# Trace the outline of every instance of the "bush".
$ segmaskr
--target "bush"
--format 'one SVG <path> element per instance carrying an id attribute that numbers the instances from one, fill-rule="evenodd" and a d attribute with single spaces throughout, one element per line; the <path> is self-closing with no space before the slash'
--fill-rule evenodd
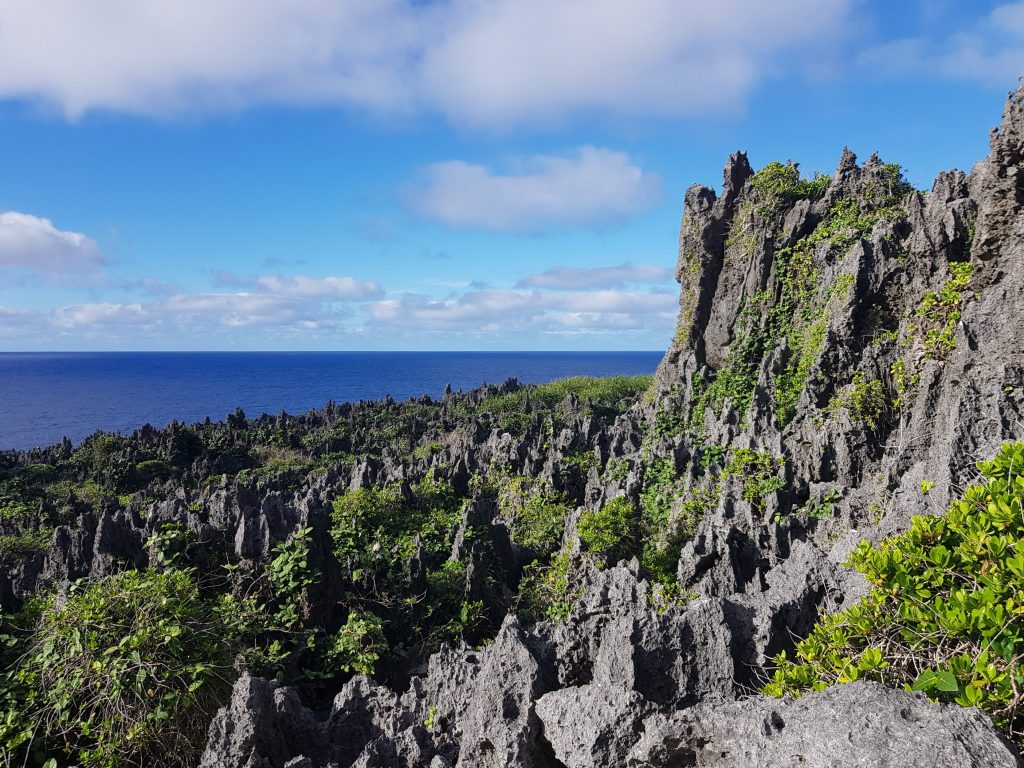
<path id="1" fill-rule="evenodd" d="M 405 580 L 405 565 L 416 549 L 416 537 L 428 555 L 438 555 L 451 549 L 450 533 L 460 520 L 461 501 L 448 484 L 428 476 L 404 495 L 398 485 L 379 488 L 361 488 L 338 498 L 333 503 L 332 532 L 335 554 L 356 581 L 368 580 L 381 588 L 401 585 Z"/>
<path id="2" fill-rule="evenodd" d="M 620 559 L 629 555 L 635 545 L 637 536 L 637 516 L 632 505 L 626 497 L 620 496 L 611 500 L 599 510 L 583 512 L 577 524 L 577 533 L 585 550 L 596 555 L 605 563 L 615 563 Z"/>
<path id="3" fill-rule="evenodd" d="M 738 448 L 732 454 L 729 462 L 722 473 L 722 479 L 734 476 L 742 478 L 742 498 L 750 503 L 754 507 L 760 509 L 769 495 L 786 488 L 784 479 L 778 476 L 778 472 L 785 467 L 785 460 L 781 457 L 775 457 L 768 453 L 746 448 Z"/>
<path id="4" fill-rule="evenodd" d="M 864 541 L 851 556 L 851 562 L 875 586 L 866 599 L 847 610 L 824 618 L 796 648 L 794 661 L 781 654 L 775 660 L 778 667 L 764 692 L 778 697 L 865 678 L 928 693 L 931 697 L 985 710 L 1019 744 L 1024 744 L 1024 670 L 1019 663 L 1024 656 L 1024 480 L 1024 443 L 1005 444 L 992 461 L 978 463 L 985 482 L 967 489 L 962 499 L 954 501 L 946 517 L 914 517 L 910 530 L 874 546 Z"/>
<path id="5" fill-rule="evenodd" d="M 353 611 L 348 617 L 346 623 L 331 640 L 325 655 L 327 664 L 347 672 L 354 672 L 368 676 L 373 674 L 375 664 L 389 648 L 384 633 L 383 623 L 380 618 L 370 612 Z"/>
<path id="6" fill-rule="evenodd" d="M 817 175 L 812 179 L 802 179 L 796 164 L 791 162 L 784 164 L 778 161 L 773 161 L 755 173 L 751 179 L 752 186 L 761 193 L 766 200 L 759 209 L 759 213 L 763 216 L 773 213 L 783 206 L 799 199 L 807 199 L 816 200 L 821 198 L 827 190 L 832 180 L 828 175 Z"/>
<path id="7" fill-rule="evenodd" d="M 17 661 L 5 674 L 7 727 L 0 718 L 0 745 L 12 755 L 34 741 L 52 752 L 62 751 L 81 766 L 178 765 L 201 749 L 212 712 L 224 701 L 230 685 L 225 676 L 230 664 L 222 626 L 186 571 L 170 571 L 163 573 L 129 571 L 82 586 L 73 585 L 65 597 L 50 596 L 37 601 L 24 628 L 28 634 L 8 636 L 8 642 L 17 645 Z"/>
<path id="8" fill-rule="evenodd" d="M 516 602 L 516 613 L 522 620 L 530 622 L 547 618 L 560 624 L 569 614 L 577 593 L 570 590 L 570 576 L 574 565 L 571 552 L 563 551 L 546 564 L 536 560 L 525 568 L 519 587 Z"/>
<path id="9" fill-rule="evenodd" d="M 826 411 L 834 416 L 839 410 L 846 410 L 853 423 L 862 423 L 870 430 L 876 430 L 882 421 L 888 402 L 884 386 L 879 379 L 865 380 L 863 372 L 859 371 L 854 374 L 851 384 L 830 399 Z"/>
<path id="10" fill-rule="evenodd" d="M 532 404 L 551 409 L 556 406 L 569 395 L 573 393 L 581 402 L 589 399 L 596 405 L 619 411 L 629 405 L 647 389 L 653 380 L 653 376 L 632 376 L 589 377 L 581 376 L 566 378 L 538 385 L 525 386 L 510 393 L 487 396 L 476 410 L 481 413 L 507 413 L 522 409 L 528 396 Z"/>
<path id="11" fill-rule="evenodd" d="M 507 479 L 500 483 L 498 489 L 498 503 L 502 516 L 509 518 L 512 538 L 515 542 L 531 550 L 539 557 L 549 556 L 560 547 L 567 518 L 572 510 L 565 502 L 563 495 L 553 492 L 550 487 L 535 482 L 529 478 L 520 476 Z"/>
<path id="12" fill-rule="evenodd" d="M 926 359 L 944 359 L 956 346 L 956 326 L 961 317 L 964 294 L 973 276 L 973 266 L 965 262 L 953 262 L 949 266 L 951 276 L 939 292 L 929 292 L 925 294 L 915 313 L 920 322 L 920 328 L 916 328 Z"/>
<path id="13" fill-rule="evenodd" d="M 170 476 L 173 472 L 173 467 L 166 461 L 159 459 L 150 459 L 138 463 L 135 468 L 139 481 L 145 484 L 157 480 L 164 480 Z"/>

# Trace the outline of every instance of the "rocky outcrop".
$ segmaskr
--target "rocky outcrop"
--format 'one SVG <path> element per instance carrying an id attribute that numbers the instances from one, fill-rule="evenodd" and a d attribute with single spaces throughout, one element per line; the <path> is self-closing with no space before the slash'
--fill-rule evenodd
<path id="1" fill-rule="evenodd" d="M 862 766 L 866 768 L 1015 768 L 1019 764 L 1014 750 L 1003 743 L 988 718 L 975 710 L 952 705 L 932 705 L 924 695 L 892 690 L 873 683 L 859 682 L 835 687 L 797 700 L 776 701 L 756 698 L 715 708 L 677 714 L 674 718 L 652 718 L 644 723 L 644 733 L 625 763 L 632 768 L 651 768 L 675 765 L 689 765 L 704 768 L 792 768 L 832 768 L 836 766 Z"/>

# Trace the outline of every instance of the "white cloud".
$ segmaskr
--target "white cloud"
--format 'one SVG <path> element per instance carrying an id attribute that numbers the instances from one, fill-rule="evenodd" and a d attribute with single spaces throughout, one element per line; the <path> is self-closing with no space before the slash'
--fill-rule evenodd
<path id="1" fill-rule="evenodd" d="M 217 0 L 89 0 L 37 0 L 0 3 L 0 96 L 43 100 L 74 116 L 95 108 L 153 114 L 229 109 L 272 103 L 329 104 L 383 111 L 423 111 L 441 113 L 457 124 L 497 128 L 555 120 L 586 113 L 677 115 L 735 108 L 763 78 L 788 66 L 807 64 L 841 32 L 852 0 L 719 0 L 714 4 L 698 0 L 457 0 L 418 3 L 411 0 Z"/>
<path id="2" fill-rule="evenodd" d="M 642 170 L 623 153 L 587 146 L 566 157 L 543 156 L 521 159 L 513 173 L 497 174 L 483 166 L 454 161 L 433 164 L 422 170 L 419 183 L 407 193 L 408 204 L 415 212 L 454 227 L 478 228 L 494 232 L 536 233 L 559 227 L 619 222 L 644 212 L 657 201 L 661 187 L 658 177 Z"/>
<path id="3" fill-rule="evenodd" d="M 48 311 L 23 310 L 0 306 L 0 338 L 64 343 L 178 345 L 185 339 L 204 347 L 220 343 L 228 346 L 258 344 L 260 339 L 279 343 L 285 339 L 335 342 L 356 334 L 377 339 L 383 347 L 394 346 L 397 339 L 422 338 L 425 333 L 454 344 L 466 339 L 512 340 L 519 344 L 528 339 L 540 342 L 551 335 L 578 336 L 591 335 L 613 340 L 617 334 L 643 334 L 645 338 L 660 338 L 670 331 L 678 310 L 676 293 L 653 285 L 651 290 L 599 288 L 567 290 L 475 288 L 470 284 L 442 299 L 410 292 L 382 298 L 378 288 L 366 293 L 357 280 L 356 284 L 327 282 L 332 289 L 286 282 L 284 292 L 246 290 L 194 293 L 152 294 L 148 300 L 128 302 L 98 301 L 57 307 Z M 623 265 L 600 277 L 606 282 L 627 278 L 635 282 L 660 276 L 656 267 Z M 337 299 L 342 286 L 350 301 Z M 236 279 L 229 275 L 219 276 L 222 284 Z M 275 280 L 266 284 L 277 289 Z M 588 274 L 594 284 L 601 281 Z"/>
<path id="4" fill-rule="evenodd" d="M 528 330 L 543 331 L 554 326 L 581 328 L 665 328 L 675 317 L 678 307 L 676 296 L 668 292 L 598 291 L 567 294 L 544 291 L 506 290 L 468 291 L 458 296 L 440 300 L 417 294 L 405 294 L 399 299 L 389 299 L 370 305 L 370 318 L 379 325 L 429 330 L 459 331 L 476 334 L 489 334 Z"/>
<path id="5" fill-rule="evenodd" d="M 821 42 L 840 29 L 850 3 L 844 0 L 718 0 L 714 3 L 697 0 L 500 0 L 490 2 L 452 2 L 448 38 L 427 48 L 422 71 L 427 97 L 458 123 L 491 127 L 527 122 L 551 122 L 575 113 L 605 112 L 622 114 L 665 115 L 695 114 L 735 109 L 762 78 L 783 66 L 783 58 L 797 61 L 824 47 Z"/>
<path id="6" fill-rule="evenodd" d="M 316 298 L 357 301 L 379 298 L 383 293 L 379 283 L 372 281 L 362 281 L 347 277 L 312 278 L 303 276 L 263 276 L 255 279 L 259 288 L 275 295 L 309 298 Z"/>
<path id="7" fill-rule="evenodd" d="M 1011 87 L 1021 74 L 1024 63 L 1024 2 L 1015 2 L 998 6 L 976 23 L 961 29 L 945 38 L 912 37 L 895 40 L 868 49 L 861 53 L 858 60 L 861 67 L 885 76 L 937 78 L 977 82 L 987 85 Z"/>
<path id="8" fill-rule="evenodd" d="M 270 275 L 245 278 L 227 273 L 218 273 L 215 278 L 215 284 L 223 286 L 244 287 L 253 292 L 270 294 L 282 297 L 344 301 L 363 301 L 379 298 L 384 294 L 380 285 L 377 281 L 364 281 L 344 276 L 321 277 Z"/>
<path id="9" fill-rule="evenodd" d="M 38 311 L 13 308 L 0 305 L 0 338 L 16 338 L 30 333 L 43 322 L 43 318 Z"/>
<path id="10" fill-rule="evenodd" d="M 12 270 L 32 276 L 50 283 L 68 283 L 98 277 L 106 260 L 95 242 L 83 234 L 57 229 L 50 220 L 23 213 L 10 211 L 0 213 L 0 270 Z"/>
<path id="11" fill-rule="evenodd" d="M 106 329 L 132 330 L 145 333 L 174 332 L 219 332 L 232 329 L 263 328 L 314 330 L 338 326 L 343 315 L 336 310 L 302 298 L 240 292 L 235 293 L 179 294 L 148 303 L 89 303 L 56 308 L 51 315 L 53 324 L 64 331 L 87 332 Z"/>
<path id="12" fill-rule="evenodd" d="M 53 320 L 56 325 L 65 328 L 71 328 L 85 326 L 96 326 L 143 325 L 151 323 L 154 315 L 140 304 L 127 304 L 99 302 L 61 307 L 53 311 Z"/>
<path id="13" fill-rule="evenodd" d="M 560 290 L 586 290 L 598 288 L 616 288 L 631 284 L 656 283 L 670 282 L 674 277 L 670 269 L 648 265 L 634 265 L 626 263 L 619 266 L 586 268 L 556 267 L 537 274 L 526 276 L 517 283 L 518 288 L 540 288 Z"/>

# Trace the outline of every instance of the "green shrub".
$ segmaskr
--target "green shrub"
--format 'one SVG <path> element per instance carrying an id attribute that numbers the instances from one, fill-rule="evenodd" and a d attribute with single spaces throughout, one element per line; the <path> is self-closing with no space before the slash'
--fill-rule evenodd
<path id="1" fill-rule="evenodd" d="M 832 181 L 828 175 L 817 175 L 812 179 L 802 179 L 796 164 L 791 162 L 784 164 L 778 161 L 773 161 L 755 173 L 751 179 L 752 186 L 760 192 L 765 201 L 758 209 L 758 213 L 763 216 L 776 212 L 784 206 L 798 199 L 807 199 L 816 200 L 822 197 Z"/>
<path id="2" fill-rule="evenodd" d="M 522 409 L 527 398 L 536 406 L 550 409 L 556 406 L 570 394 L 575 395 L 581 402 L 590 399 L 594 404 L 617 411 L 625 409 L 645 391 L 653 380 L 653 376 L 625 376 L 593 377 L 577 376 L 537 385 L 526 386 L 510 393 L 487 396 L 475 410 L 480 413 L 506 413 Z"/>
<path id="3" fill-rule="evenodd" d="M 830 399 L 826 411 L 833 415 L 840 410 L 845 410 L 853 423 L 862 423 L 871 430 L 877 429 L 883 417 L 888 401 L 882 381 L 875 379 L 866 382 L 863 372 L 857 371 L 849 385 Z"/>
<path id="4" fill-rule="evenodd" d="M 388 650 L 383 623 L 380 618 L 370 612 L 353 611 L 349 615 L 345 624 L 331 639 L 325 654 L 326 665 L 335 667 L 347 672 L 354 672 L 369 676 L 373 674 L 375 664 Z"/>
<path id="5" fill-rule="evenodd" d="M 166 461 L 159 459 L 153 459 L 140 462 L 135 467 L 139 480 L 144 483 L 148 483 L 157 480 L 164 480 L 171 476 L 173 472 L 173 467 Z"/>
<path id="6" fill-rule="evenodd" d="M 632 505 L 626 497 L 620 496 L 610 501 L 598 510 L 587 511 L 582 514 L 577 524 L 577 533 L 585 550 L 599 557 L 603 563 L 611 564 L 628 555 L 636 543 L 637 535 L 637 516 Z"/>
<path id="7" fill-rule="evenodd" d="M 82 586 L 74 584 L 65 598 L 47 597 L 38 601 L 26 635 L 15 639 L 21 652 L 14 666 L 6 672 L 6 687 L 18 693 L 8 699 L 8 725 L 12 704 L 16 709 L 17 727 L 0 728 L 9 755 L 26 746 L 34 737 L 53 754 L 59 750 L 79 765 L 109 768 L 124 765 L 170 766 L 195 757 L 204 743 L 211 713 L 226 699 L 230 661 L 224 639 L 225 634 L 216 614 L 201 597 L 190 575 L 180 570 L 162 573 L 129 571 Z"/>
<path id="8" fill-rule="evenodd" d="M 785 488 L 785 480 L 777 474 L 785 465 L 785 460 L 781 457 L 775 457 L 768 453 L 746 448 L 740 448 L 733 451 L 729 462 L 722 473 L 722 479 L 736 476 L 742 479 L 742 498 L 750 503 L 756 508 L 760 508 L 769 495 Z"/>
<path id="9" fill-rule="evenodd" d="M 818 498 L 814 499 L 809 499 L 796 513 L 805 512 L 809 518 L 816 520 L 821 520 L 832 515 L 835 509 L 835 504 L 842 499 L 842 493 L 836 488 L 830 488 Z"/>
<path id="10" fill-rule="evenodd" d="M 413 487 L 407 496 L 397 486 L 358 489 L 336 499 L 333 505 L 332 537 L 336 556 L 356 580 L 368 579 L 384 590 L 404 579 L 405 563 L 415 550 L 417 536 L 428 554 L 440 553 L 450 545 L 450 531 L 458 522 L 461 503 L 447 483 L 436 481 L 431 475 Z"/>
<path id="11" fill-rule="evenodd" d="M 570 576 L 572 569 L 572 554 L 567 551 L 562 551 L 549 562 L 535 561 L 526 567 L 519 585 L 516 601 L 516 613 L 525 621 L 538 621 L 546 618 L 560 624 L 568 615 L 576 596 L 570 589 Z"/>
<path id="12" fill-rule="evenodd" d="M 522 496 L 512 511 L 512 520 L 511 531 L 513 540 L 530 549 L 539 556 L 548 556 L 558 549 L 561 543 L 566 519 L 572 510 L 559 495 L 539 491 Z M 506 501 L 502 506 L 502 512 L 508 511 L 510 503 Z M 500 498 L 509 494 L 501 494 Z"/>
<path id="13" fill-rule="evenodd" d="M 968 488 L 944 517 L 913 517 L 911 529 L 876 546 L 863 542 L 849 559 L 874 587 L 864 600 L 845 611 L 826 616 L 797 647 L 793 661 L 781 653 L 775 660 L 778 667 L 764 692 L 778 697 L 868 677 L 891 686 L 926 691 L 930 697 L 982 708 L 1019 744 L 1024 743 L 1024 620 L 1024 462 L 1024 443 L 1005 444 L 993 460 L 978 464 L 985 482 Z"/>
<path id="14" fill-rule="evenodd" d="M 49 545 L 52 534 L 52 528 L 27 529 L 16 534 L 0 535 L 0 562 L 10 563 L 20 558 L 40 552 L 45 551 Z"/>
<path id="15" fill-rule="evenodd" d="M 955 330 L 962 313 L 963 295 L 973 275 L 973 266 L 966 262 L 955 262 L 948 265 L 951 276 L 939 292 L 928 292 L 922 299 L 915 313 L 920 325 L 914 329 L 918 335 L 927 359 L 944 359 L 956 346 Z"/>
<path id="16" fill-rule="evenodd" d="M 287 540 L 276 545 L 272 552 L 274 556 L 267 568 L 267 576 L 280 606 L 274 620 L 280 627 L 295 628 L 308 616 L 309 608 L 308 591 L 315 581 L 315 575 L 309 563 L 309 538 L 312 528 L 297 529 Z"/>

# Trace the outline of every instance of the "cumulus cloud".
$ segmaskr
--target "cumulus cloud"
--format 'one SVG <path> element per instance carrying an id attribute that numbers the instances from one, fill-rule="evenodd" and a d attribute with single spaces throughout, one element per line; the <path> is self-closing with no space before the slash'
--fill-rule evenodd
<path id="1" fill-rule="evenodd" d="M 364 281 L 345 276 L 334 276 L 322 277 L 270 275 L 245 278 L 222 272 L 215 275 L 215 284 L 222 286 L 244 287 L 253 292 L 270 294 L 283 297 L 344 301 L 364 301 L 379 298 L 383 295 L 383 290 L 377 281 Z"/>
<path id="2" fill-rule="evenodd" d="M 677 313 L 677 301 L 674 294 L 666 292 L 606 291 L 566 294 L 545 291 L 507 290 L 479 290 L 443 299 L 436 299 L 418 294 L 405 294 L 401 298 L 384 300 L 369 306 L 370 319 L 379 325 L 430 330 L 460 331 L 481 334 L 528 330 L 545 331 L 559 326 L 578 329 L 667 327 Z"/>
<path id="3" fill-rule="evenodd" d="M 59 307 L 50 312 L 49 323 L 65 333 L 90 332 L 101 330 L 132 330 L 143 333 L 203 333 L 255 328 L 302 331 L 340 329 L 351 314 L 349 307 L 336 303 L 343 300 L 362 301 L 380 297 L 382 293 L 377 283 L 362 283 L 346 278 L 315 279 L 275 278 L 266 280 L 252 279 L 252 283 L 266 290 L 213 293 L 177 293 L 138 303 L 95 302 Z"/>
<path id="4" fill-rule="evenodd" d="M 1021 66 L 1024 61 L 1024 2 L 1015 2 L 998 6 L 975 24 L 944 38 L 912 37 L 894 40 L 866 50 L 858 56 L 861 67 L 885 76 L 908 76 L 972 81 L 986 85 L 1004 86 L 1012 85 L 1021 74 Z"/>
<path id="5" fill-rule="evenodd" d="M 676 292 L 655 287 L 650 290 L 601 288 L 567 290 L 469 287 L 441 298 L 412 292 L 385 297 L 376 292 L 347 291 L 352 300 L 341 302 L 336 293 L 288 282 L 292 293 L 249 290 L 189 293 L 153 294 L 149 300 L 126 302 L 104 300 L 61 306 L 48 311 L 22 310 L 0 306 L 0 339 L 87 339 L 95 341 L 201 339 L 204 346 L 214 339 L 232 343 L 260 338 L 339 338 L 352 334 L 373 335 L 387 342 L 431 332 L 453 341 L 468 338 L 498 338 L 539 339 L 549 335 L 668 334 L 678 311 Z M 653 280 L 657 275 L 654 267 L 643 268 L 635 277 Z"/>
<path id="6" fill-rule="evenodd" d="M 43 319 L 40 312 L 33 310 L 27 310 L 9 307 L 0 305 L 0 338 L 23 336 L 40 326 Z"/>
<path id="7" fill-rule="evenodd" d="M 477 228 L 494 232 L 535 233 L 559 227 L 614 223 L 642 213 L 657 201 L 661 188 L 659 177 L 642 170 L 623 153 L 587 146 L 568 156 L 539 156 L 521 159 L 515 170 L 506 174 L 496 173 L 483 166 L 457 161 L 436 163 L 423 169 L 418 183 L 407 191 L 407 203 L 416 213 L 454 227 Z"/>
<path id="8" fill-rule="evenodd" d="M 272 103 L 333 104 L 373 110 L 441 113 L 455 123 L 494 129 L 587 113 L 684 115 L 734 107 L 765 77 L 785 67 L 809 62 L 842 31 L 852 0 L 717 0 L 637 0 L 625 6 L 620 0 L 360 0 L 218 0 L 179 0 L 169 3 L 158 0 L 37 0 L 0 4 L 0 96 L 41 100 L 75 116 L 92 109 L 124 110 L 143 114 L 228 109 Z"/>
<path id="9" fill-rule="evenodd" d="M 651 265 L 634 265 L 626 263 L 621 265 L 608 267 L 582 268 L 558 267 L 525 277 L 518 281 L 517 288 L 539 288 L 561 290 L 588 290 L 598 288 L 618 288 L 630 284 L 663 283 L 673 279 L 672 270 Z"/>
<path id="10" fill-rule="evenodd" d="M 297 289 L 291 295 L 251 292 L 247 291 L 218 293 L 179 293 L 143 303 L 122 303 L 98 302 L 66 306 L 54 309 L 49 318 L 55 327 L 66 332 L 92 331 L 106 329 L 132 330 L 144 333 L 219 332 L 250 328 L 308 331 L 341 328 L 349 313 L 345 307 L 340 308 L 333 303 L 336 295 L 312 296 Z"/>
<path id="11" fill-rule="evenodd" d="M 0 213 L 0 270 L 10 270 L 30 275 L 47 282 L 59 284 L 79 281 L 97 277 L 101 272 L 106 260 L 95 242 L 83 234 L 57 229 L 49 219 L 23 213 L 9 211 Z"/>

